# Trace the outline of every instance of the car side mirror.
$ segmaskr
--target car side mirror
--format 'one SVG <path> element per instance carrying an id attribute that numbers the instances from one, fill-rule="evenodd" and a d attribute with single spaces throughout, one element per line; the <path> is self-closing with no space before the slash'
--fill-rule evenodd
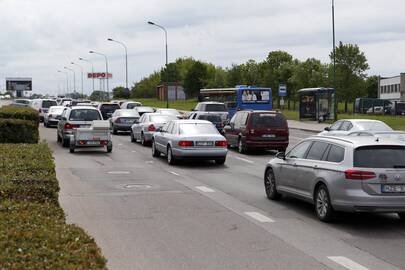
<path id="1" fill-rule="evenodd" d="M 286 158 L 285 152 L 277 152 L 277 154 L 275 156 L 276 158 L 285 160 Z"/>
<path id="2" fill-rule="evenodd" d="M 331 128 L 329 127 L 325 127 L 324 130 L 327 131 L 331 131 Z"/>

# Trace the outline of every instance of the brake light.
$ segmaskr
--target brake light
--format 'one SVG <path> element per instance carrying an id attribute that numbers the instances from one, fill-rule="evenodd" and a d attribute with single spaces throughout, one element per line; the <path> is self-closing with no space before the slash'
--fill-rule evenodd
<path id="1" fill-rule="evenodd" d="M 346 179 L 355 180 L 366 180 L 371 179 L 376 177 L 376 174 L 373 172 L 367 171 L 363 171 L 350 169 L 345 171 L 345 175 Z"/>
<path id="2" fill-rule="evenodd" d="M 106 140 L 101 140 L 100 143 L 102 145 L 107 145 L 108 143 L 108 141 Z"/>
<path id="3" fill-rule="evenodd" d="M 80 140 L 79 143 L 81 145 L 85 145 L 87 142 L 88 141 Z"/>
<path id="4" fill-rule="evenodd" d="M 194 142 L 192 141 L 179 141 L 178 144 L 180 147 L 192 147 L 194 146 Z"/>
<path id="5" fill-rule="evenodd" d="M 151 132 L 156 131 L 156 127 L 152 124 L 148 126 L 148 131 L 153 131 Z"/>
<path id="6" fill-rule="evenodd" d="M 70 129 L 77 128 L 80 126 L 76 125 L 67 123 L 64 125 L 64 129 Z"/>
<path id="7" fill-rule="evenodd" d="M 227 147 L 227 141 L 226 140 L 224 141 L 216 141 L 215 144 L 216 147 Z"/>

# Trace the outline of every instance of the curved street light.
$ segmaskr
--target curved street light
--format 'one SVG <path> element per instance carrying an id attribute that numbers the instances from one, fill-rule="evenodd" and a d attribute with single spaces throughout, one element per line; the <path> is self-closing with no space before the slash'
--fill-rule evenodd
<path id="1" fill-rule="evenodd" d="M 92 68 L 92 75 L 94 74 L 94 66 L 93 62 L 87 59 L 85 59 L 80 57 L 79 60 L 82 61 L 86 62 L 91 64 Z M 92 89 L 94 93 L 95 88 L 94 81 L 94 76 L 92 76 Z"/>
<path id="2" fill-rule="evenodd" d="M 82 99 L 84 99 L 84 95 L 83 84 L 83 67 L 80 65 L 73 62 L 70 63 L 73 65 L 78 66 L 81 70 L 81 89 Z"/>
<path id="3" fill-rule="evenodd" d="M 110 99 L 109 94 L 109 81 L 108 74 L 109 76 L 108 67 L 108 59 L 106 55 L 102 53 L 97 52 L 90 50 L 89 53 L 91 54 L 95 54 L 103 56 L 105 58 L 106 66 L 106 72 L 107 88 L 107 96 L 108 100 Z"/>
<path id="4" fill-rule="evenodd" d="M 73 90 L 75 94 L 76 92 L 76 88 L 75 77 L 75 73 L 74 69 L 69 68 L 65 66 L 64 69 L 65 69 L 69 70 L 73 72 Z"/>
<path id="5" fill-rule="evenodd" d="M 126 70 L 126 89 L 128 89 L 129 91 L 128 84 L 128 54 L 126 45 L 122 42 L 115 40 L 111 38 L 109 38 L 106 40 L 117 43 L 123 46 L 125 50 L 125 54 Z"/>
<path id="6" fill-rule="evenodd" d="M 68 72 L 60 71 L 62 70 L 57 70 L 58 73 L 62 73 L 66 75 L 66 90 L 65 95 L 68 93 L 69 89 L 69 79 Z"/>

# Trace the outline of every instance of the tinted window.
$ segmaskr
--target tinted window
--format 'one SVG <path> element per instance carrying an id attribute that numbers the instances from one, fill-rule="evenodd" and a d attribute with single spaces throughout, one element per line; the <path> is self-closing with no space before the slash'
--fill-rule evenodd
<path id="1" fill-rule="evenodd" d="M 335 146 L 336 145 L 331 145 L 328 155 L 326 159 L 326 161 L 340 163 L 338 162 L 342 162 L 344 158 L 344 155 L 345 151 L 343 147 Z"/>
<path id="2" fill-rule="evenodd" d="M 392 128 L 385 124 L 386 123 L 380 122 L 359 122 L 357 123 L 360 128 L 364 130 L 385 131 L 392 131 Z"/>
<path id="3" fill-rule="evenodd" d="M 223 104 L 206 104 L 206 111 L 223 112 L 227 112 L 227 109 L 225 105 Z"/>
<path id="4" fill-rule="evenodd" d="M 218 134 L 218 130 L 211 124 L 206 124 L 194 123 L 186 124 L 182 123 L 184 124 L 180 124 L 179 131 L 180 129 L 180 134 L 193 135 L 212 134 Z"/>
<path id="5" fill-rule="evenodd" d="M 344 121 L 340 128 L 339 129 L 339 130 L 346 131 L 350 130 L 352 126 L 352 124 L 348 121 Z"/>
<path id="6" fill-rule="evenodd" d="M 321 142 L 315 142 L 311 147 L 308 153 L 306 158 L 308 159 L 315 160 L 322 160 L 322 158 L 325 153 L 325 151 L 329 145 L 327 143 Z"/>
<path id="7" fill-rule="evenodd" d="M 287 126 L 286 121 L 286 120 L 282 114 L 260 113 L 254 113 L 251 118 L 251 122 L 253 127 L 267 127 L 280 128 L 285 127 Z"/>
<path id="8" fill-rule="evenodd" d="M 386 168 L 405 167 L 405 147 L 399 146 L 369 146 L 365 147 L 357 148 L 354 153 L 354 167 L 375 168 Z"/>
<path id="9" fill-rule="evenodd" d="M 288 153 L 287 157 L 292 158 L 304 158 L 305 154 L 307 151 L 309 147 L 312 143 L 312 141 L 306 141 L 301 143 L 295 147 Z"/>
<path id="10" fill-rule="evenodd" d="M 69 120 L 74 121 L 86 121 L 101 120 L 99 112 L 96 110 L 82 109 L 78 109 L 76 110 L 72 110 L 70 114 Z"/>
<path id="11" fill-rule="evenodd" d="M 139 107 L 141 105 L 138 103 L 128 103 L 127 105 L 127 109 L 132 109 L 136 107 Z"/>
<path id="12" fill-rule="evenodd" d="M 330 130 L 338 130 L 342 123 L 342 121 L 339 121 L 335 123 L 330 127 Z"/>
<path id="13" fill-rule="evenodd" d="M 101 104 L 100 110 L 107 111 L 112 112 L 110 111 L 114 111 L 121 108 L 119 106 L 118 104 L 103 104 L 102 106 Z"/>
<path id="14" fill-rule="evenodd" d="M 48 100 L 50 101 L 43 101 L 42 104 L 42 108 L 50 108 L 52 106 L 57 106 L 57 102 L 52 100 Z"/>
<path id="15" fill-rule="evenodd" d="M 206 120 L 211 122 L 214 123 L 221 123 L 222 121 L 222 120 L 221 116 L 217 115 L 210 115 L 206 114 L 208 115 L 200 115 L 199 114 L 198 119 L 202 120 Z"/>

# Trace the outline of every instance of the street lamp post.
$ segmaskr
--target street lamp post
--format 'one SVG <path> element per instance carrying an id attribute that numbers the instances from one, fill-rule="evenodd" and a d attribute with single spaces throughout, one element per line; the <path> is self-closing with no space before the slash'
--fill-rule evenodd
<path id="1" fill-rule="evenodd" d="M 168 74 L 168 53 L 167 30 L 162 26 L 150 21 L 148 21 L 148 24 L 155 26 L 163 30 L 165 34 L 165 43 L 166 61 L 166 92 L 167 96 L 166 101 L 166 107 L 169 108 L 169 103 L 168 90 L 169 84 L 168 86 L 169 81 Z"/>
<path id="2" fill-rule="evenodd" d="M 74 69 L 69 68 L 65 66 L 64 69 L 65 69 L 69 70 L 73 72 L 73 90 L 75 94 L 76 92 L 76 86 L 75 77 L 75 73 Z"/>
<path id="3" fill-rule="evenodd" d="M 104 57 L 105 58 L 106 68 L 106 72 L 107 88 L 107 96 L 108 100 L 110 99 L 109 94 L 109 81 L 108 74 L 109 76 L 108 67 L 108 59 L 106 55 L 98 52 L 93 51 L 89 51 L 89 53 L 94 54 L 100 55 Z"/>
<path id="4" fill-rule="evenodd" d="M 68 73 L 60 70 L 56 71 L 59 73 L 62 73 L 66 75 L 66 89 L 65 96 L 69 90 L 69 82 Z"/>
<path id="5" fill-rule="evenodd" d="M 92 67 L 92 88 L 93 92 L 95 91 L 94 78 L 94 65 L 92 61 L 85 59 L 80 57 L 79 60 L 82 61 L 90 63 Z"/>
<path id="6" fill-rule="evenodd" d="M 80 65 L 73 62 L 70 63 L 73 65 L 78 66 L 81 70 L 81 88 L 82 100 L 84 97 L 83 82 L 83 67 Z"/>
<path id="7" fill-rule="evenodd" d="M 335 33 L 335 11 L 334 0 L 332 0 L 332 23 L 333 41 L 333 86 L 335 90 L 335 110 L 334 114 L 335 122 L 337 119 L 337 105 L 336 86 L 336 52 Z"/>
<path id="8" fill-rule="evenodd" d="M 111 41 L 117 43 L 123 46 L 125 50 L 125 54 L 126 70 L 126 89 L 129 90 L 128 85 L 128 54 L 126 45 L 122 42 L 115 40 L 111 38 L 106 39 L 109 41 Z"/>

